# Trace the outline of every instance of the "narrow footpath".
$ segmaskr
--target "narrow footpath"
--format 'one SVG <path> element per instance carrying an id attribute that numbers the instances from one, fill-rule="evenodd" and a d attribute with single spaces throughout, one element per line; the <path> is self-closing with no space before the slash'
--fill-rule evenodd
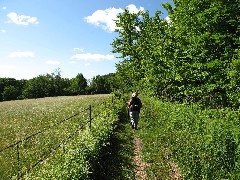
<path id="1" fill-rule="evenodd" d="M 146 168 L 148 167 L 147 163 L 144 162 L 142 158 L 142 148 L 143 144 L 140 138 L 136 134 L 134 137 L 134 155 L 135 173 L 135 179 L 138 180 L 145 180 L 149 179 L 147 177 Z M 167 164 L 168 164 L 171 170 L 170 177 L 168 177 L 172 180 L 183 180 L 183 178 L 180 171 L 178 167 L 173 161 L 169 160 L 168 160 Z"/>
<path id="2" fill-rule="evenodd" d="M 114 132 L 111 136 L 109 145 L 105 147 L 102 152 L 102 156 L 100 157 L 98 162 L 94 164 L 93 168 L 93 172 L 90 179 L 95 180 L 113 180 L 118 179 L 145 180 L 152 179 L 148 175 L 146 169 L 150 168 L 150 164 L 143 161 L 143 157 L 142 150 L 144 144 L 143 143 L 139 135 L 138 136 L 138 131 L 133 130 L 130 126 L 129 121 L 127 114 L 124 110 L 118 115 L 120 119 Z M 181 175 L 180 171 L 176 164 L 169 159 L 167 163 L 170 168 L 170 173 L 167 179 L 174 180 L 181 180 L 183 179 Z M 163 177 L 154 177 L 154 179 L 163 179 Z"/>
<path id="3" fill-rule="evenodd" d="M 135 172 L 136 180 L 146 180 L 147 178 L 147 174 L 145 170 L 146 168 L 146 164 L 142 159 L 141 153 L 142 147 L 142 142 L 140 138 L 136 136 L 134 138 L 134 162 L 136 166 Z"/>

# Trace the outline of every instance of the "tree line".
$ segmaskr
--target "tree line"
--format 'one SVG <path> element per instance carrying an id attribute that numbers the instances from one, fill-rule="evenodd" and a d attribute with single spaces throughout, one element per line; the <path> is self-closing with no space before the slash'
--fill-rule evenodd
<path id="1" fill-rule="evenodd" d="M 173 0 L 173 4 L 167 3 L 161 5 L 168 11 L 168 19 L 161 18 L 162 12 L 158 11 L 151 17 L 148 11 L 141 11 L 137 13 L 130 13 L 126 8 L 123 14 L 120 13 L 116 21 L 118 37 L 115 38 L 112 44 L 114 54 L 119 52 L 121 60 L 116 66 L 117 70 L 116 77 L 119 83 L 119 87 L 128 91 L 131 89 L 138 89 L 157 96 L 165 100 L 181 102 L 199 102 L 212 107 L 227 107 L 239 108 L 240 104 L 240 53 L 239 49 L 240 35 L 240 28 L 239 24 L 240 20 L 240 0 Z"/>
<path id="2" fill-rule="evenodd" d="M 98 94 L 102 93 L 103 94 L 112 92 L 116 87 L 115 80 L 114 82 L 113 78 L 115 74 L 111 73 L 106 75 L 98 75 L 94 77 L 90 80 L 88 80 L 84 77 L 82 73 L 77 74 L 77 76 L 71 79 L 67 78 L 62 78 L 60 73 L 58 70 L 54 73 L 44 75 L 40 75 L 31 79 L 27 80 L 17 80 L 13 78 L 0 78 L 0 101 L 4 101 L 21 99 L 34 98 L 50 97 L 57 96 L 73 95 L 94 94 Z"/>

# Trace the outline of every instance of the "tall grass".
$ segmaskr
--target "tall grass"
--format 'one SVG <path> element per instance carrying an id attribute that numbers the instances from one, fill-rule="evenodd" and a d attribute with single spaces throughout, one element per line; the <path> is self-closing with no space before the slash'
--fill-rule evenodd
<path id="1" fill-rule="evenodd" d="M 13 175 L 17 176 L 19 169 L 22 174 L 26 174 L 33 164 L 43 157 L 47 157 L 53 150 L 58 148 L 59 144 L 63 147 L 63 140 L 74 134 L 74 132 L 83 135 L 88 132 L 80 132 L 81 127 L 88 127 L 87 123 L 89 119 L 89 112 L 83 110 L 89 107 L 90 104 L 96 107 L 94 109 L 99 109 L 98 105 L 109 97 L 108 95 L 95 95 L 93 96 L 58 97 L 52 98 L 46 98 L 17 101 L 1 102 L 0 105 L 0 147 L 3 149 L 13 143 L 39 131 L 44 130 L 43 132 L 24 141 L 17 146 L 8 149 L 0 153 L 0 177 L 9 179 Z M 100 120 L 96 118 L 91 133 L 93 134 L 95 125 L 102 122 L 107 134 L 108 130 L 111 126 L 112 122 L 116 120 L 116 118 L 110 118 L 109 121 L 105 120 L 106 112 L 102 110 L 102 116 L 99 116 Z M 55 126 L 55 124 L 82 111 L 84 112 Z M 115 113 L 111 112 L 108 116 L 113 117 Z M 93 112 L 93 115 L 99 114 L 99 111 Z M 85 142 L 82 139 L 74 142 Z M 97 139 L 94 135 L 93 143 Z M 63 149 L 69 148 L 67 144 Z M 55 170 L 60 165 L 56 164 Z M 97 137 L 102 137 L 98 133 Z M 109 123 L 109 126 L 103 123 Z M 80 131 L 76 132 L 76 128 Z M 90 137 L 88 134 L 84 136 Z M 52 127 L 49 129 L 45 127 Z M 17 149 L 18 147 L 18 154 L 17 155 Z M 102 129 L 99 126 L 98 129 Z M 48 172 L 47 174 L 52 174 Z"/>
<path id="2" fill-rule="evenodd" d="M 90 105 L 95 105 L 105 100 L 109 95 L 95 95 L 93 96 L 72 96 L 52 97 L 36 99 L 22 100 L 12 101 L 0 102 L 0 147 L 4 147 L 29 135 L 45 127 L 60 121 L 61 120 L 69 117 L 74 114 L 79 112 Z"/>
<path id="3" fill-rule="evenodd" d="M 185 179 L 240 179 L 240 130 L 240 116 L 239 111 L 232 111 L 229 109 L 202 109 L 196 105 L 187 105 L 164 102 L 153 98 L 147 98 L 143 100 L 145 108 L 142 110 L 140 124 L 142 127 L 139 132 L 144 142 L 144 155 L 145 159 L 150 165 L 150 169 L 148 173 L 150 178 L 157 178 L 168 179 L 171 170 L 167 165 L 168 160 L 174 161 L 179 167 L 184 178 Z"/>

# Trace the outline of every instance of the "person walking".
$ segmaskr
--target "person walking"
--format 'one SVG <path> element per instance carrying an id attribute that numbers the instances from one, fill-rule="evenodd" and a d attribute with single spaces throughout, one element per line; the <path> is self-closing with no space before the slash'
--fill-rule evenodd
<path id="1" fill-rule="evenodd" d="M 140 110 L 142 106 L 142 102 L 141 101 L 138 97 L 138 92 L 134 92 L 133 94 L 132 92 L 132 96 L 128 103 L 129 114 L 131 122 L 132 129 L 133 129 L 137 130 L 138 128 L 138 123 Z"/>

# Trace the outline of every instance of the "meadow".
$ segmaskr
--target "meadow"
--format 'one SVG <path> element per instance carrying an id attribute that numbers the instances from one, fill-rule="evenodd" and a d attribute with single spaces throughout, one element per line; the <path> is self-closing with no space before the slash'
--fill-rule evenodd
<path id="1" fill-rule="evenodd" d="M 38 175 L 30 173 L 29 169 L 48 159 L 50 154 L 56 154 L 59 148 L 63 148 L 73 140 L 76 134 L 88 134 L 87 137 L 91 137 L 89 130 L 89 122 L 90 114 L 89 107 L 91 104 L 91 118 L 95 118 L 92 129 L 96 126 L 98 120 L 100 124 L 102 119 L 107 122 L 107 118 L 101 118 L 107 115 L 106 112 L 108 108 L 102 103 L 107 101 L 110 103 L 109 95 L 92 95 L 90 96 L 73 96 L 51 97 L 46 98 L 22 100 L 1 102 L 0 105 L 0 158 L 0 175 L 3 179 L 22 176 L 30 177 L 32 176 L 37 177 Z M 80 132 L 81 129 L 88 129 L 87 132 Z M 17 145 L 7 148 L 18 141 Z M 52 173 L 47 173 L 46 168 L 43 172 L 50 175 Z M 101 112 L 103 114 L 98 117 L 98 116 Z M 92 130 L 91 134 L 93 134 L 94 130 Z M 36 168 L 39 172 L 39 167 Z M 68 149 L 72 149 L 69 146 Z M 103 108 L 106 110 L 101 110 Z"/>

